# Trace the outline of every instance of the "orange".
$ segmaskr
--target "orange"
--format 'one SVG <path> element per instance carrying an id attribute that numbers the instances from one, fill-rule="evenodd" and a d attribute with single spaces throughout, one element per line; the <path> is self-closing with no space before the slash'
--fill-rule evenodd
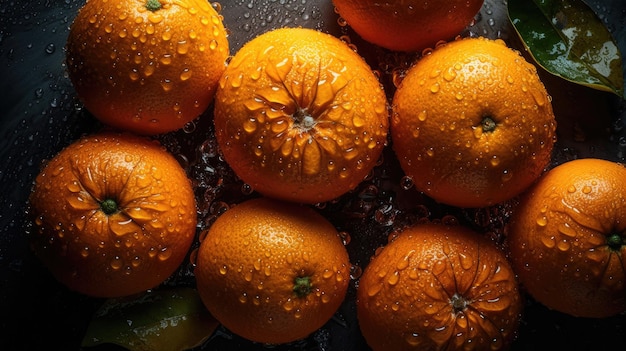
<path id="1" fill-rule="evenodd" d="M 419 51 L 434 46 L 438 41 L 452 39 L 471 23 L 482 7 L 483 0 L 451 0 L 447 1 L 403 0 L 380 1 L 370 0 L 333 0 L 336 11 L 358 35 L 367 41 L 390 50 L 403 51 Z"/>
<path id="2" fill-rule="evenodd" d="M 179 129 L 203 113 L 212 102 L 219 78 L 225 68 L 225 62 L 229 54 L 229 45 L 221 17 L 207 0 L 88 0 L 80 10 L 71 27 L 66 47 L 67 53 L 66 59 L 68 72 L 77 94 L 88 111 L 104 123 L 117 128 L 143 134 L 159 134 Z"/>
<path id="3" fill-rule="evenodd" d="M 538 76 L 536 68 L 502 41 L 483 38 L 465 38 L 441 45 L 430 54 L 422 57 L 408 70 L 393 96 L 391 124 L 392 147 L 405 174 L 412 179 L 417 189 L 439 202 L 460 207 L 485 207 L 511 199 L 523 191 L 543 173 L 550 160 L 556 137 L 556 124 L 550 97 Z"/>
<path id="4" fill-rule="evenodd" d="M 32 247 L 35 253 L 59 281 L 77 292 L 98 297 L 119 297 L 135 294 L 157 286 L 171 275 L 185 259 L 195 234 L 196 220 L 196 204 L 190 181 L 176 159 L 155 142 L 128 134 L 101 133 L 83 138 L 68 146 L 47 162 L 36 179 L 30 198 L 30 212 L 34 225 L 31 236 Z"/>
<path id="5" fill-rule="evenodd" d="M 232 58 L 220 82 L 215 101 L 214 120 L 217 140 L 224 158 L 238 176 L 255 190 L 264 195 L 294 202 L 315 203 L 331 200 L 355 188 L 375 166 L 387 141 L 388 125 L 388 104 L 382 86 L 366 62 L 346 44 L 335 37 L 312 29 L 298 28 L 283 28 L 267 32 L 246 43 Z"/>
<path id="6" fill-rule="evenodd" d="M 626 310 L 626 168 L 621 164 L 599 159 L 579 159 L 563 163 L 548 172 L 523 196 L 519 205 L 515 208 L 507 229 L 507 239 L 512 263 L 522 285 L 537 301 L 552 309 L 575 316 L 601 318 L 619 314 Z"/>
<path id="7" fill-rule="evenodd" d="M 312 208 L 266 198 L 255 198 L 234 206 L 222 214 L 207 231 L 197 254 L 195 273 L 199 293 L 208 310 L 217 320 L 234 333 L 253 341 L 274 344 L 286 343 L 304 338 L 324 325 L 333 315 L 344 300 L 349 282 L 351 266 L 347 252 L 334 226 Z"/>
<path id="8" fill-rule="evenodd" d="M 519 324 L 523 306 L 515 276 L 503 252 L 490 241 L 473 231 L 464 227 L 439 224 L 420 224 L 406 228 L 376 254 L 365 268 L 358 284 L 357 297 L 357 316 L 362 333 L 370 347 L 375 350 L 499 350 L 508 348 L 513 340 Z"/>

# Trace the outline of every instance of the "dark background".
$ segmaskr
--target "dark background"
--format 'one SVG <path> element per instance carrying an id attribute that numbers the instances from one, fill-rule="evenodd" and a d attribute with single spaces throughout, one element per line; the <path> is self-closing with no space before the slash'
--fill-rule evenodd
<path id="1" fill-rule="evenodd" d="M 0 315 L 0 350 L 77 350 L 91 316 L 103 300 L 89 298 L 69 291 L 55 281 L 29 250 L 26 239 L 29 224 L 25 216 L 28 192 L 42 162 L 85 133 L 95 132 L 102 126 L 86 112 L 76 98 L 63 67 L 63 49 L 69 26 L 84 0 L 0 1 Z M 559 140 L 555 151 L 554 164 L 578 157 L 599 157 L 623 162 L 626 145 L 624 101 L 611 94 L 600 92 L 568 83 L 541 72 L 553 102 L 559 125 Z M 350 29 L 339 26 L 330 0 L 221 0 L 222 11 L 230 36 L 231 54 L 251 38 L 269 29 L 284 26 L 300 26 L 314 28 L 337 35 L 348 34 L 363 56 L 374 66 L 391 54 L 361 41 Z M 626 319 L 624 315 L 599 320 L 574 317 L 551 311 L 528 298 L 514 350 L 577 350 L 626 349 Z M 329 323 L 306 340 L 288 345 L 270 348 L 274 350 L 368 350 L 359 333 L 355 315 L 353 283 L 343 306 Z M 346 219 L 332 214 L 347 212 L 352 200 L 347 196 L 333 207 L 322 210 L 337 226 L 351 233 L 352 241 L 348 246 L 353 263 L 363 265 L 373 250 L 382 243 L 388 228 L 369 217 L 364 219 Z M 504 38 L 512 47 L 522 48 L 508 21 L 504 2 L 486 1 L 474 25 L 467 29 L 471 34 Z M 507 210 L 498 208 L 475 212 L 443 207 L 421 199 L 429 208 L 432 219 L 452 215 L 479 229 L 499 234 L 506 219 L 505 214 L 497 221 L 485 221 L 485 217 Z M 602 18 L 617 40 L 622 51 L 626 53 L 626 3 L 621 0 L 589 1 L 590 6 Z M 200 125 L 193 133 L 174 132 L 162 138 L 166 145 L 193 164 L 196 146 L 211 136 L 210 126 Z M 220 328 L 202 350 L 264 349 L 263 347 L 241 339 Z M 377 170 L 375 182 L 400 180 L 398 168 L 391 155 Z M 379 208 L 384 205 L 385 199 L 380 195 L 375 202 Z M 109 345 L 100 349 L 117 349 Z M 390 187 L 389 196 L 395 195 Z"/>

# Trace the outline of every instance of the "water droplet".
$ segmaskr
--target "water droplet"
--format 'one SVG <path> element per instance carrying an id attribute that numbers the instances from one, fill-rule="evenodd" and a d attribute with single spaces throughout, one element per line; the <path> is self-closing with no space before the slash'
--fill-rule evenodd
<path id="1" fill-rule="evenodd" d="M 44 94 L 44 92 L 43 88 L 37 88 L 35 91 L 35 98 L 38 99 L 42 98 Z"/>
<path id="2" fill-rule="evenodd" d="M 456 78 L 457 74 L 457 73 L 454 69 L 450 68 L 444 72 L 443 77 L 446 81 L 450 82 Z"/>
<path id="3" fill-rule="evenodd" d="M 513 175 L 509 170 L 504 170 L 502 173 L 501 177 L 501 181 L 504 183 L 509 181 L 512 179 Z"/>
<path id="4" fill-rule="evenodd" d="M 149 77 L 153 74 L 155 70 L 155 67 L 153 63 L 154 62 L 150 62 L 149 64 L 144 67 L 144 71 L 143 72 L 144 76 Z"/>
<path id="5" fill-rule="evenodd" d="M 137 256 L 136 256 L 132 259 L 131 263 L 132 267 L 136 268 L 140 266 L 142 261 L 141 257 Z"/>
<path id="6" fill-rule="evenodd" d="M 185 81 L 191 78 L 192 74 L 192 71 L 188 68 L 184 68 L 180 75 L 180 79 L 181 81 Z"/>
<path id="7" fill-rule="evenodd" d="M 396 271 L 392 274 L 388 276 L 387 283 L 393 286 L 397 284 L 399 281 L 400 276 L 398 271 Z"/>
<path id="8" fill-rule="evenodd" d="M 168 79 L 163 79 L 165 80 L 161 81 L 161 85 L 164 91 L 166 92 L 170 91 L 173 87 L 173 83 Z"/>
<path id="9" fill-rule="evenodd" d="M 328 295 L 323 292 L 321 292 L 321 302 L 325 304 L 326 303 L 330 302 L 331 300 L 331 296 Z"/>
<path id="10" fill-rule="evenodd" d="M 541 242 L 548 248 L 552 248 L 556 245 L 554 236 L 550 235 L 543 235 L 541 238 Z"/>
<path id="11" fill-rule="evenodd" d="M 189 121 L 184 125 L 182 129 L 186 134 L 190 134 L 194 132 L 195 131 L 197 127 L 195 122 L 193 121 Z"/>
<path id="12" fill-rule="evenodd" d="M 537 217 L 536 223 L 541 227 L 545 227 L 547 225 L 548 221 L 546 216 L 542 216 L 538 218 Z"/>
<path id="13" fill-rule="evenodd" d="M 111 261 L 110 263 L 110 267 L 115 270 L 117 270 L 121 269 L 123 265 L 123 261 L 122 260 L 119 256 L 115 256 Z"/>
<path id="14" fill-rule="evenodd" d="M 462 269 L 468 270 L 474 266 L 474 260 L 473 260 L 471 255 L 468 255 L 461 253 L 460 252 L 459 257 Z"/>
<path id="15" fill-rule="evenodd" d="M 382 290 L 383 286 L 383 285 L 378 283 L 374 283 L 374 284 L 368 287 L 367 294 L 370 297 L 372 297 L 376 295 Z"/>
<path id="16" fill-rule="evenodd" d="M 191 265 L 195 268 L 197 265 L 197 259 L 199 248 L 195 248 L 191 250 L 189 260 Z"/>
<path id="17" fill-rule="evenodd" d="M 129 74 L 129 79 L 130 77 L 131 81 L 135 81 L 139 80 L 140 76 L 136 69 L 133 69 Z"/>
<path id="18" fill-rule="evenodd" d="M 558 230 L 561 233 L 566 236 L 571 237 L 573 238 L 577 236 L 577 233 L 575 229 L 571 227 L 571 225 L 570 224 L 565 222 L 560 224 Z"/>
<path id="19" fill-rule="evenodd" d="M 254 261 L 253 266 L 256 271 L 260 271 L 262 266 L 261 265 L 261 260 L 259 257 L 258 259 Z"/>
<path id="20" fill-rule="evenodd" d="M 351 237 L 349 233 L 345 231 L 340 231 L 338 234 L 343 244 L 344 245 L 348 245 L 351 241 Z"/>
<path id="21" fill-rule="evenodd" d="M 172 250 L 170 250 L 167 248 L 163 248 L 158 252 L 157 257 L 160 261 L 164 261 L 168 260 L 171 256 L 172 254 Z"/>
<path id="22" fill-rule="evenodd" d="M 96 203 L 93 201 L 91 201 L 87 198 L 88 194 L 78 192 L 73 195 L 67 196 L 67 201 L 72 208 L 78 210 L 91 210 L 96 209 Z"/>
<path id="23" fill-rule="evenodd" d="M 543 93 L 543 92 L 537 89 L 532 89 L 531 92 L 531 94 L 533 97 L 538 106 L 542 107 L 543 106 L 546 104 L 547 100 L 546 96 Z"/>
<path id="24" fill-rule="evenodd" d="M 402 259 L 398 261 L 396 265 L 396 269 L 401 270 L 403 270 L 409 266 L 409 257 L 410 255 L 413 251 L 406 256 Z"/>
<path id="25" fill-rule="evenodd" d="M 183 40 L 181 41 L 179 41 L 177 47 L 177 53 L 183 55 L 188 53 L 190 45 L 187 41 Z"/>
<path id="26" fill-rule="evenodd" d="M 45 48 L 45 52 L 48 54 L 53 54 L 55 52 L 56 48 L 55 44 L 53 43 L 48 43 Z"/>
<path id="27" fill-rule="evenodd" d="M 212 41 L 211 39 L 209 43 L 209 47 L 212 51 L 213 50 L 217 49 L 218 45 L 218 42 L 216 40 L 212 39 Z"/>
<path id="28" fill-rule="evenodd" d="M 407 176 L 403 176 L 400 180 L 400 185 L 402 189 L 407 190 L 411 189 L 414 185 L 413 179 L 411 177 Z"/>
<path id="29" fill-rule="evenodd" d="M 350 277 L 352 280 L 356 280 L 360 278 L 363 272 L 363 271 L 361 267 L 357 265 L 351 265 L 350 270 Z"/>
<path id="30" fill-rule="evenodd" d="M 339 173 L 340 178 L 345 179 L 349 177 L 351 173 L 347 168 L 342 168 Z M 312 174 L 315 174 L 319 172 L 316 172 Z"/>
<path id="31" fill-rule="evenodd" d="M 225 265 L 220 266 L 219 269 L 219 273 L 222 275 L 226 275 L 228 271 L 228 269 L 227 265 L 223 264 Z"/>
<path id="32" fill-rule="evenodd" d="M 425 121 L 427 118 L 427 111 L 425 110 L 423 110 L 419 112 L 418 116 L 418 120 L 421 121 Z"/>
<path id="33" fill-rule="evenodd" d="M 251 185 L 247 183 L 243 183 L 241 186 L 241 190 L 242 194 L 247 195 L 251 195 L 254 191 L 253 187 Z"/>
<path id="34" fill-rule="evenodd" d="M 295 306 L 294 302 L 290 297 L 283 305 L 284 310 L 288 312 L 292 311 L 293 310 Z"/>
<path id="35" fill-rule="evenodd" d="M 200 11 L 197 8 L 193 7 L 189 7 L 188 10 L 189 13 L 193 15 L 195 15 Z"/>
<path id="36" fill-rule="evenodd" d="M 432 93 L 436 93 L 439 92 L 440 88 L 440 87 L 439 83 L 437 83 L 433 84 L 430 88 L 430 90 Z"/>
<path id="37" fill-rule="evenodd" d="M 230 80 L 231 84 L 231 87 L 236 88 L 240 87 L 242 85 L 244 77 L 243 73 L 239 73 L 238 75 L 234 77 Z"/>
<path id="38" fill-rule="evenodd" d="M 411 333 L 405 338 L 406 342 L 412 347 L 416 347 L 420 345 L 421 343 L 420 338 L 418 333 Z"/>
<path id="39" fill-rule="evenodd" d="M 250 282 L 252 280 L 253 276 L 253 271 L 251 270 L 247 271 L 246 271 L 244 275 L 244 279 L 248 282 Z"/>
<path id="40" fill-rule="evenodd" d="M 570 242 L 566 239 L 564 238 L 563 240 L 559 240 L 557 243 L 557 247 L 560 251 L 564 252 L 569 250 L 571 247 L 571 246 Z"/>
<path id="41" fill-rule="evenodd" d="M 495 155 L 493 155 L 490 161 L 491 165 L 495 167 L 499 165 L 500 163 L 500 159 Z"/>
<path id="42" fill-rule="evenodd" d="M 157 24 L 161 22 L 164 18 L 161 14 L 152 12 L 150 12 L 148 16 L 148 20 L 151 24 L 150 26 L 154 28 L 153 24 Z M 152 34 L 154 33 L 150 33 L 148 34 Z"/>
<path id="43" fill-rule="evenodd" d="M 136 28 L 131 31 L 131 36 L 134 38 L 138 38 L 142 33 L 138 28 Z"/>
<path id="44" fill-rule="evenodd" d="M 432 269 L 432 271 L 435 275 L 439 275 L 443 273 L 447 268 L 446 263 L 443 261 L 435 261 L 433 265 L 431 269 Z"/>
<path id="45" fill-rule="evenodd" d="M 430 78 L 434 78 L 438 77 L 441 73 L 441 70 L 437 68 L 438 69 L 434 69 L 430 72 L 429 76 Z"/>

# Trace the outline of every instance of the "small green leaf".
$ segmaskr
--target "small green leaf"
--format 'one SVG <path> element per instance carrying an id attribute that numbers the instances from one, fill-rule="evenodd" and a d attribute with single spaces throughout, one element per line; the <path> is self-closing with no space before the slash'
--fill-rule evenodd
<path id="1" fill-rule="evenodd" d="M 622 58 L 618 47 L 606 27 L 590 8 L 582 0 L 508 0 L 508 6 L 509 18 L 529 52 L 537 63 L 551 73 L 570 81 L 596 89 L 611 92 L 624 98 L 624 90 Z"/>
<path id="2" fill-rule="evenodd" d="M 149 292 L 134 300 L 116 299 L 107 300 L 96 313 L 89 326 L 82 342 L 82 347 L 91 347 L 103 344 L 115 344 L 133 351 L 170 351 L 185 350 L 198 346 L 210 336 L 219 324 L 208 312 L 202 302 L 196 290 L 189 288 L 176 288 Z"/>

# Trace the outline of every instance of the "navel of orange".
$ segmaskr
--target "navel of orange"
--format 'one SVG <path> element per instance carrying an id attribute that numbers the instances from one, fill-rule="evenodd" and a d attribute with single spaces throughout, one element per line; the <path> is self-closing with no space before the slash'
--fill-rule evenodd
<path id="1" fill-rule="evenodd" d="M 364 59 L 336 37 L 312 29 L 298 28 L 283 28 L 264 33 L 243 46 L 231 60 L 221 80 L 216 96 L 214 118 L 217 140 L 225 159 L 239 177 L 263 195 L 301 203 L 316 203 L 334 199 L 355 188 L 374 167 L 387 141 L 388 123 L 387 99 L 380 83 Z"/>
<path id="2" fill-rule="evenodd" d="M 429 224 L 410 225 L 374 255 L 360 278 L 357 293 L 357 316 L 362 333 L 371 348 L 377 351 L 398 350 L 503 350 L 511 344 L 515 336 L 523 306 L 515 275 L 504 253 L 478 233 L 459 225 Z"/>
<path id="3" fill-rule="evenodd" d="M 158 285 L 170 276 L 184 260 L 195 236 L 196 204 L 190 181 L 178 161 L 161 146 L 150 140 L 130 134 L 104 132 L 82 138 L 61 151 L 47 163 L 36 179 L 29 201 L 34 227 L 30 238 L 32 249 L 57 279 L 71 289 L 87 295 L 102 297 L 120 297 L 142 292 Z"/>
<path id="4" fill-rule="evenodd" d="M 304 338 L 323 326 L 333 315 L 344 300 L 350 280 L 350 263 L 348 253 L 334 226 L 312 208 L 268 198 L 256 198 L 236 205 L 223 213 L 207 231 L 202 234 L 204 238 L 198 251 L 195 272 L 199 294 L 211 314 L 230 330 L 243 337 L 254 341 L 273 344 L 289 342 Z"/>
<path id="5" fill-rule="evenodd" d="M 439 202 L 460 207 L 483 207 L 506 201 L 519 194 L 541 175 L 550 160 L 556 137 L 556 123 L 549 95 L 539 77 L 536 68 L 502 41 L 483 38 L 466 38 L 453 41 L 437 47 L 432 53 L 421 58 L 408 71 L 395 92 L 392 106 L 391 133 L 394 150 L 406 175 L 411 177 L 416 187 Z"/>
<path id="6" fill-rule="evenodd" d="M 365 40 L 377 45 L 391 50 L 404 51 L 420 51 L 433 46 L 439 41 L 452 39 L 470 24 L 481 8 L 484 0 L 457 0 L 437 1 L 415 0 L 390 0 L 382 2 L 375 0 L 333 0 L 336 10 L 352 29 Z"/>
<path id="7" fill-rule="evenodd" d="M 213 99 L 219 78 L 224 70 L 229 51 L 226 31 L 219 14 L 206 0 L 88 0 L 80 10 L 71 27 L 66 47 L 68 72 L 77 94 L 89 112 L 104 123 L 114 127 L 142 134 L 159 134 L 179 129 L 205 111 Z"/>
<path id="8" fill-rule="evenodd" d="M 515 208 L 507 227 L 507 239 L 511 260 L 522 285 L 536 300 L 550 308 L 578 317 L 603 318 L 623 313 L 626 309 L 626 216 L 626 169 L 623 164 L 601 159 L 582 158 L 563 163 L 547 172 L 521 197 L 519 205 Z"/>

